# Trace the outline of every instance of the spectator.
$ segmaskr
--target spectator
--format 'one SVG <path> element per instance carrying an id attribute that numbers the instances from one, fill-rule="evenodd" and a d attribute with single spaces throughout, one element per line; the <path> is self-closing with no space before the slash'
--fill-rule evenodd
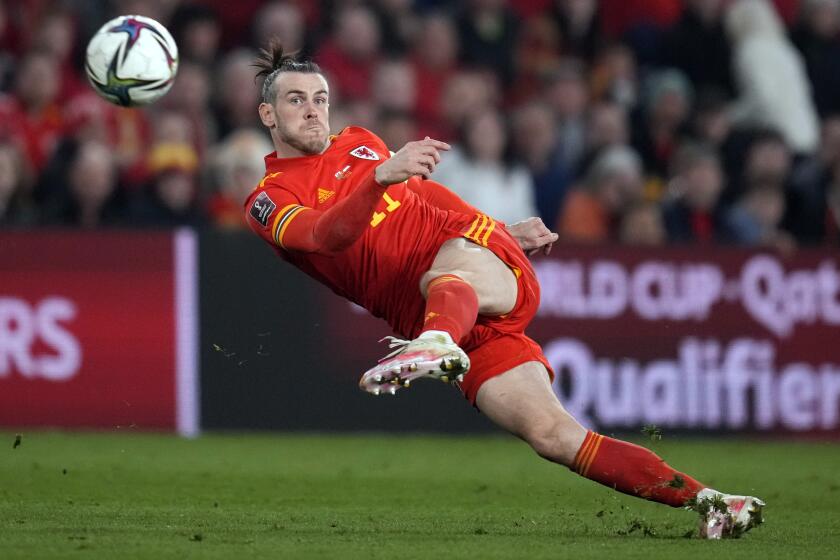
<path id="1" fill-rule="evenodd" d="M 556 222 L 556 230 L 562 239 L 569 241 L 586 242 L 601 242 L 618 240 L 619 226 L 624 212 L 641 199 L 643 186 L 641 160 L 633 150 L 625 146 L 616 146 L 607 149 L 594 161 L 580 186 L 570 191 Z"/>
<path id="2" fill-rule="evenodd" d="M 619 228 L 619 240 L 622 244 L 645 246 L 661 246 L 667 242 L 667 233 L 664 225 L 660 207 L 657 203 L 646 201 L 637 201 L 629 206 L 622 215 Z"/>
<path id="3" fill-rule="evenodd" d="M 441 13 L 437 12 L 425 16 L 421 23 L 420 31 L 416 36 L 410 60 L 413 67 L 417 91 L 423 93 L 415 96 L 415 112 L 422 134 L 437 138 L 446 134 L 446 126 L 443 119 L 442 100 L 447 83 L 458 72 L 458 39 L 452 19 Z"/>
<path id="4" fill-rule="evenodd" d="M 695 141 L 709 146 L 716 150 L 721 150 L 729 137 L 733 124 L 730 117 L 728 98 L 721 90 L 713 89 L 706 89 L 699 93 L 695 107 L 695 111 L 691 120 L 691 133 Z"/>
<path id="5" fill-rule="evenodd" d="M 536 215 L 536 210 L 533 198 L 533 187 L 528 172 L 520 166 L 507 164 L 504 160 L 507 143 L 507 134 L 501 115 L 493 111 L 485 111 L 470 118 L 466 123 L 460 143 L 443 156 L 431 179 L 443 183 L 466 201 L 497 219 L 507 223 L 512 223 Z"/>
<path id="6" fill-rule="evenodd" d="M 505 87 L 510 85 L 515 74 L 514 61 L 518 28 L 517 20 L 507 8 L 505 0 L 467 0 L 457 22 L 458 32 L 460 38 L 462 61 L 468 65 L 485 69 L 495 69 Z"/>
<path id="7" fill-rule="evenodd" d="M 218 53 L 222 30 L 220 18 L 216 12 L 210 7 L 198 4 L 187 3 L 178 5 L 174 12 L 169 27 L 179 48 L 179 56 L 181 60 L 196 63 L 209 68 L 213 65 L 217 57 Z"/>
<path id="8" fill-rule="evenodd" d="M 113 152 L 120 176 L 120 183 L 127 188 L 133 188 L 145 179 L 145 161 L 151 125 L 146 111 L 125 111 L 106 102 L 91 91 L 75 97 L 68 102 L 64 112 L 67 134 L 59 143 L 48 166 L 41 175 L 42 180 L 39 186 L 39 196 L 46 196 L 62 182 L 58 180 L 52 181 L 50 175 L 63 173 L 61 162 L 75 149 L 75 144 L 95 141 L 109 146 Z"/>
<path id="9" fill-rule="evenodd" d="M 836 233 L 836 217 L 840 217 L 836 211 L 837 206 L 831 206 L 832 197 L 831 193 L 836 184 L 840 184 L 836 177 L 840 171 L 840 114 L 827 118 L 823 124 L 819 149 L 814 156 L 795 168 L 791 181 L 789 208 L 787 223 L 799 241 L 809 244 L 840 240 Z"/>
<path id="10" fill-rule="evenodd" d="M 148 166 L 151 176 L 151 181 L 146 190 L 135 202 L 132 211 L 134 221 L 137 225 L 163 227 L 188 226 L 198 226 L 205 222 L 201 210 L 197 189 L 197 180 L 198 156 L 193 147 L 187 143 L 174 144 L 162 143 L 155 146 L 150 152 Z"/>
<path id="11" fill-rule="evenodd" d="M 626 145 L 629 140 L 629 125 L 627 115 L 622 106 L 613 103 L 603 102 L 592 106 L 587 116 L 586 127 L 585 150 L 577 172 L 582 173 L 601 152 L 608 147 Z"/>
<path id="12" fill-rule="evenodd" d="M 242 228 L 246 226 L 242 210 L 242 204 L 249 194 L 261 181 L 265 173 L 264 156 L 273 151 L 273 147 L 264 134 L 253 129 L 242 129 L 231 134 L 215 149 L 210 158 L 217 190 L 208 200 L 207 207 L 209 219 L 214 225 L 225 228 Z"/>
<path id="13" fill-rule="evenodd" d="M 558 156 L 567 169 L 577 170 L 583 156 L 586 112 L 588 103 L 588 93 L 583 74 L 584 67 L 579 61 L 567 58 L 555 74 L 550 77 L 545 88 L 544 99 L 551 107 L 555 114 L 555 124 L 557 132 L 557 142 Z"/>
<path id="14" fill-rule="evenodd" d="M 516 104 L 530 101 L 539 94 L 540 88 L 547 78 L 556 72 L 561 63 L 561 36 L 556 24 L 550 17 L 534 16 L 525 21 L 517 43 L 516 56 L 516 86 L 510 90 L 509 101 Z"/>
<path id="15" fill-rule="evenodd" d="M 442 106 L 443 126 L 438 138 L 445 141 L 455 139 L 456 131 L 461 129 L 469 118 L 484 111 L 493 110 L 496 106 L 498 101 L 497 97 L 498 93 L 497 85 L 488 74 L 475 71 L 463 71 L 454 75 L 447 82 L 443 93 L 441 105 Z"/>
<path id="16" fill-rule="evenodd" d="M 348 126 L 354 126 L 372 129 L 376 128 L 377 116 L 377 108 L 372 100 L 359 99 L 344 104 L 336 103 L 336 109 L 331 111 L 330 118 L 331 129 L 335 131 L 340 131 Z"/>
<path id="17" fill-rule="evenodd" d="M 20 62 L 15 78 L 13 95 L 0 95 L 0 135 L 12 136 L 22 143 L 27 164 L 37 172 L 43 170 L 63 130 L 63 121 L 61 109 L 58 102 L 58 95 L 60 86 L 58 65 L 53 57 L 44 51 L 29 51 Z"/>
<path id="18" fill-rule="evenodd" d="M 407 112 L 411 112 L 416 105 L 417 89 L 415 83 L 415 74 L 411 65 L 402 59 L 391 59 L 384 61 L 377 66 L 373 76 L 373 101 L 379 110 Z"/>
<path id="19" fill-rule="evenodd" d="M 837 247 L 840 243 L 840 169 L 836 169 L 832 181 L 827 190 L 826 197 L 826 205 L 825 228 L 823 242 L 827 245 Z"/>
<path id="20" fill-rule="evenodd" d="M 423 137 L 418 132 L 415 119 L 408 113 L 400 111 L 384 111 L 379 114 L 378 123 L 375 128 L 378 135 L 390 150 L 396 152 L 410 141 L 414 141 Z"/>
<path id="21" fill-rule="evenodd" d="M 251 65 L 254 59 L 254 53 L 246 49 L 237 49 L 228 53 L 221 62 L 216 83 L 216 96 L 214 106 L 215 121 L 218 126 L 218 138 L 223 139 L 232 131 L 242 128 L 261 126 L 256 109 L 260 101 L 260 90 L 254 79 L 254 70 Z"/>
<path id="22" fill-rule="evenodd" d="M 31 47 L 46 54 L 56 62 L 60 78 L 59 99 L 68 99 L 87 91 L 87 85 L 79 75 L 74 59 L 74 49 L 77 37 L 76 28 L 72 13 L 68 10 L 62 8 L 47 11 L 37 26 Z"/>
<path id="23" fill-rule="evenodd" d="M 780 225 L 785 212 L 785 193 L 777 184 L 770 182 L 753 184 L 727 213 L 726 218 L 727 228 L 731 241 L 740 245 L 753 246 L 771 246 L 788 253 L 795 245 L 792 236 L 781 229 Z"/>
<path id="24" fill-rule="evenodd" d="M 792 169 L 792 155 L 782 136 L 774 131 L 770 130 L 760 130 L 754 133 L 744 156 L 738 161 L 740 176 L 732 174 L 739 180 L 734 189 L 730 188 L 726 194 L 727 201 L 738 198 L 740 194 L 754 184 L 763 183 L 772 183 L 784 189 L 789 182 Z"/>
<path id="25" fill-rule="evenodd" d="M 36 210 L 26 191 L 26 178 L 22 158 L 18 149 L 11 143 L 0 143 L 0 228 L 14 226 L 30 226 L 35 224 L 37 220 Z"/>
<path id="26" fill-rule="evenodd" d="M 381 39 L 381 50 L 391 56 L 404 56 L 413 38 L 417 33 L 419 22 L 416 14 L 412 7 L 412 0 L 376 0 L 373 5 L 374 11 L 378 22 Z"/>
<path id="27" fill-rule="evenodd" d="M 668 187 L 669 197 L 663 207 L 663 217 L 669 240 L 678 243 L 694 242 L 701 243 L 723 242 L 727 239 L 726 224 L 719 204 L 724 178 L 718 157 L 710 148 L 696 145 L 684 145 L 676 155 L 674 165 L 675 171 Z"/>
<path id="28" fill-rule="evenodd" d="M 732 4 L 726 16 L 727 31 L 733 42 L 733 67 L 739 91 L 739 98 L 734 108 L 736 122 L 756 126 L 764 126 L 774 128 L 780 132 L 789 146 L 797 153 L 812 153 L 818 144 L 818 123 L 802 58 L 786 37 L 782 24 L 772 6 L 764 0 L 739 0 Z"/>
<path id="29" fill-rule="evenodd" d="M 608 101 L 619 104 L 628 112 L 636 107 L 639 96 L 639 87 L 636 61 L 632 51 L 624 45 L 614 44 L 602 50 L 598 56 L 593 61 L 590 78 L 593 99 Z"/>
<path id="30" fill-rule="evenodd" d="M 552 111 L 546 104 L 532 103 L 519 108 L 513 117 L 513 140 L 514 150 L 519 160 L 525 164 L 531 175 L 538 214 L 546 224 L 553 224 L 563 204 L 571 179 L 571 173 L 563 165 L 557 155 Z"/>
<path id="31" fill-rule="evenodd" d="M 314 59 L 329 76 L 330 85 L 338 90 L 341 99 L 350 101 L 368 98 L 371 94 L 370 87 L 373 75 L 378 63 L 378 53 L 380 37 L 379 29 L 374 15 L 370 9 L 362 5 L 348 5 L 337 14 L 335 31 L 322 46 Z"/>
<path id="32" fill-rule="evenodd" d="M 840 112 L 840 0 L 805 0 L 801 5 L 799 20 L 791 35 L 792 40 L 803 56 L 812 88 L 813 101 L 821 116 Z"/>
<path id="33" fill-rule="evenodd" d="M 184 143 L 191 144 L 194 137 L 194 133 L 191 120 L 181 112 L 170 110 L 165 110 L 156 114 L 154 121 L 154 132 L 153 145 L 165 144 L 174 145 Z M 148 157 L 145 163 L 149 163 Z"/>
<path id="34" fill-rule="evenodd" d="M 94 141 L 89 141 L 80 144 L 76 144 L 66 177 L 66 187 L 58 193 L 66 193 L 66 197 L 60 194 L 53 201 L 52 211 L 48 214 L 47 219 L 49 224 L 77 226 L 88 229 L 120 224 L 125 217 L 117 176 L 116 164 L 112 152 L 107 145 Z"/>
<path id="35" fill-rule="evenodd" d="M 668 30 L 663 47 L 665 63 L 681 70 L 689 79 L 697 90 L 712 88 L 720 90 L 730 95 L 735 92 L 730 70 L 730 62 L 732 58 L 731 45 L 724 29 L 722 18 L 725 0 L 685 0 L 682 14 L 677 24 Z"/>
<path id="36" fill-rule="evenodd" d="M 643 110 L 639 116 L 634 131 L 633 144 L 641 156 L 648 171 L 660 178 L 667 177 L 672 157 L 682 139 L 691 107 L 693 91 L 689 82 L 681 72 L 671 68 L 654 74 L 646 81 L 646 91 Z"/>
<path id="37" fill-rule="evenodd" d="M 562 37 L 563 51 L 566 55 L 574 56 L 586 59 L 591 59 L 604 40 L 601 34 L 598 16 L 598 2 L 594 0 L 554 0 L 552 13 Z"/>
<path id="38" fill-rule="evenodd" d="M 179 66 L 177 79 L 169 93 L 161 100 L 160 107 L 169 111 L 178 112 L 189 120 L 192 134 L 190 141 L 201 157 L 217 136 L 210 110 L 211 80 L 209 71 L 198 63 L 184 62 Z M 253 76 L 250 81 L 239 81 L 235 87 L 228 86 L 232 89 L 248 90 L 248 83 L 253 83 Z M 243 79 L 243 75 L 233 76 L 233 79 Z M 252 106 L 252 112 L 256 112 Z"/>
<path id="39" fill-rule="evenodd" d="M 294 53 L 306 50 L 306 27 L 303 14 L 300 8 L 296 3 L 288 1 L 274 1 L 266 4 L 260 8 L 254 16 L 253 23 L 254 28 L 252 46 L 256 49 L 264 48 L 272 38 L 279 40 L 283 47 L 285 52 Z"/>

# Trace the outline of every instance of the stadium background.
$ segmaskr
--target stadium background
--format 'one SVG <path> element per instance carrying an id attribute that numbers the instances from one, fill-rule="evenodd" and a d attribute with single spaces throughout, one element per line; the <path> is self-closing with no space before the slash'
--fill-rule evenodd
<path id="1" fill-rule="evenodd" d="M 640 2 L 540 1 L 223 2 L 175 1 L 115 2 L 51 1 L 0 3 L 0 293 L 2 301 L 0 360 L 0 423 L 9 426 L 176 428 L 183 433 L 222 428 L 480 430 L 490 427 L 452 392 L 422 386 L 396 399 L 370 399 L 354 389 L 356 377 L 381 350 L 375 341 L 389 331 L 277 261 L 246 229 L 240 203 L 262 176 L 270 139 L 256 118 L 259 84 L 252 79 L 254 50 L 274 36 L 319 62 L 330 78 L 332 129 L 355 123 L 379 132 L 392 149 L 426 134 L 455 144 L 434 175 L 473 204 L 508 222 L 537 214 L 562 236 L 555 254 L 537 262 L 544 291 L 543 306 L 531 332 L 554 352 L 558 394 L 593 427 L 634 430 L 646 422 L 681 429 L 839 433 L 840 357 L 833 342 L 840 319 L 836 249 L 840 234 L 840 10 L 836 1 L 729 2 L 702 0 Z M 152 16 L 170 27 L 180 47 L 180 68 L 174 88 L 157 104 L 138 110 L 117 108 L 96 97 L 85 81 L 81 61 L 88 38 L 104 21 L 123 12 Z"/>
<path id="2" fill-rule="evenodd" d="M 449 558 L 676 558 L 722 553 L 735 558 L 832 557 L 840 545 L 836 473 L 840 427 L 840 262 L 840 0 L 544 0 L 200 1 L 0 0 L 0 555 L 4 558 L 130 557 Z M 757 494 L 768 501 L 766 527 L 720 549 L 695 538 L 693 515 L 617 494 L 547 463 L 496 430 L 454 390 L 421 382 L 394 398 L 373 398 L 356 389 L 357 377 L 380 355 L 387 328 L 285 265 L 244 226 L 240 202 L 261 178 L 269 139 L 257 120 L 252 57 L 269 35 L 315 58 L 330 76 L 332 130 L 351 123 L 374 129 L 393 149 L 426 133 L 455 144 L 435 177 L 506 222 L 537 214 L 563 237 L 550 256 L 534 258 L 544 295 L 533 329 L 559 374 L 555 387 L 569 409 L 591 427 L 628 436 L 716 488 Z M 180 71 L 172 91 L 151 108 L 121 110 L 95 97 L 83 78 L 82 57 L 88 39 L 108 18 L 133 12 L 166 23 L 180 47 Z"/>

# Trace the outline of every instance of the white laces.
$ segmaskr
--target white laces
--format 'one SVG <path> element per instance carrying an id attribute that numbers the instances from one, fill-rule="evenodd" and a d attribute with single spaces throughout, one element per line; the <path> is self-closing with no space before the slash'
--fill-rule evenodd
<path id="1" fill-rule="evenodd" d="M 392 336 L 387 336 L 379 340 L 380 343 L 388 340 L 388 345 L 389 349 L 395 349 L 389 354 L 379 360 L 381 362 L 393 357 L 399 354 L 404 351 L 411 341 L 397 338 Z"/>

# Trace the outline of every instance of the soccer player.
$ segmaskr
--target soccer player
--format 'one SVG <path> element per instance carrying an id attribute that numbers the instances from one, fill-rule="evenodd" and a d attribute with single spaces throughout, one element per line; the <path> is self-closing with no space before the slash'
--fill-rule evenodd
<path id="1" fill-rule="evenodd" d="M 382 318 L 403 338 L 388 337 L 393 351 L 362 376 L 359 387 L 375 395 L 395 392 L 423 376 L 457 384 L 467 399 L 498 425 L 526 441 L 539 455 L 616 490 L 675 507 L 690 505 L 701 511 L 701 535 L 710 538 L 737 535 L 761 522 L 762 500 L 720 493 L 677 471 L 648 449 L 586 430 L 564 409 L 551 388 L 552 371 L 539 346 L 523 333 L 539 306 L 539 283 L 525 253 L 549 252 L 557 237 L 536 217 L 508 226 L 474 208 L 429 177 L 450 145 L 430 138 L 408 143 L 394 154 L 370 131 L 353 126 L 329 135 L 329 85 L 315 63 L 284 55 L 280 44 L 272 42 L 257 60 L 258 75 L 265 78 L 258 115 L 270 132 L 276 151 L 266 157 L 266 175 L 245 203 L 246 219 L 254 231 L 274 248 L 279 256 L 342 296 Z"/>

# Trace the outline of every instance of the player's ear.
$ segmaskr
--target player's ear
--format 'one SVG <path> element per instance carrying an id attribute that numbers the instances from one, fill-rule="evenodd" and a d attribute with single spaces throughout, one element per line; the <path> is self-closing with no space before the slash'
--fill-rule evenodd
<path id="1" fill-rule="evenodd" d="M 276 128 L 275 117 L 272 105 L 265 103 L 261 103 L 258 108 L 258 110 L 262 123 L 269 128 L 272 129 Z"/>

